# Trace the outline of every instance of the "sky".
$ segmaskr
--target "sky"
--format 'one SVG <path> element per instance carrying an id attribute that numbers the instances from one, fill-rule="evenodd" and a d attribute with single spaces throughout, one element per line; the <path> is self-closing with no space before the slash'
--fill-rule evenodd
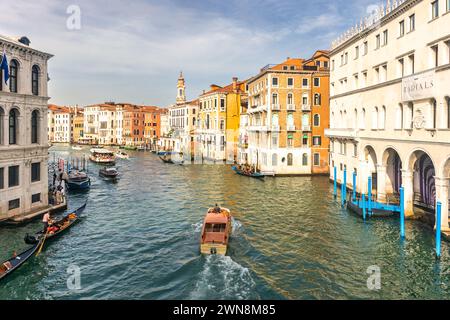
<path id="1" fill-rule="evenodd" d="M 86 105 L 110 101 L 161 106 L 165 107 L 175 102 L 177 78 L 181 70 L 185 76 L 187 99 L 194 99 L 212 84 L 225 85 L 231 83 L 233 76 L 243 80 L 257 74 L 263 66 L 282 62 L 288 57 L 309 58 L 317 49 L 330 49 L 332 41 L 343 32 L 360 21 L 371 5 L 380 4 L 380 0 L 316 0 L 312 1 L 292 0 L 124 0 L 0 0 L 2 11 L 0 23 L 0 34 L 7 36 L 27 36 L 31 41 L 31 47 L 55 55 L 49 62 L 49 89 L 50 103 L 61 105 Z"/>

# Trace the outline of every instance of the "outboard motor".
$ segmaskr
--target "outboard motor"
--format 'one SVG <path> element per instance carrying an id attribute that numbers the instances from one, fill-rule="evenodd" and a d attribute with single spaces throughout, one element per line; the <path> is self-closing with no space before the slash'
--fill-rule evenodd
<path id="1" fill-rule="evenodd" d="M 33 245 L 38 243 L 39 241 L 39 240 L 35 238 L 37 237 L 31 236 L 28 234 L 26 234 L 26 236 L 24 238 L 25 243 L 28 244 Z"/>
<path id="2" fill-rule="evenodd" d="M 217 254 L 217 249 L 215 248 L 211 248 L 210 251 L 211 254 Z"/>

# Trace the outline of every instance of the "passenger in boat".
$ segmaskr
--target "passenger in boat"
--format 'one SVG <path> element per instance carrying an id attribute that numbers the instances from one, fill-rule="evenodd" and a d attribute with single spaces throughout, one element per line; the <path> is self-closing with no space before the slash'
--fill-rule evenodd
<path id="1" fill-rule="evenodd" d="M 216 202 L 214 209 L 214 212 L 217 213 L 221 213 L 221 209 Z"/>
<path id="2" fill-rule="evenodd" d="M 49 225 L 50 221 L 50 213 L 48 212 L 46 212 L 43 217 L 42 222 L 44 226 L 43 233 L 45 234 L 47 231 L 47 229 Z"/>
<path id="3" fill-rule="evenodd" d="M 53 187 L 55 185 L 57 177 L 56 172 L 54 172 L 53 175 Z"/>

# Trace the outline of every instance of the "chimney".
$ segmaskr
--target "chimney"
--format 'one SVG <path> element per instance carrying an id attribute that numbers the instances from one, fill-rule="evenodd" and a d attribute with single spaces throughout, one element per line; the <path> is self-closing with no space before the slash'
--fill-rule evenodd
<path id="1" fill-rule="evenodd" d="M 238 87 L 237 82 L 238 82 L 238 78 L 237 77 L 233 77 L 232 79 L 233 83 L 233 91 L 236 92 L 237 92 Z"/>

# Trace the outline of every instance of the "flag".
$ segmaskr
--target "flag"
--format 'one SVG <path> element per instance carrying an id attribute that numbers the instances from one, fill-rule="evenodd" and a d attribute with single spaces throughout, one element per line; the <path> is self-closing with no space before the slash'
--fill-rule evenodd
<path id="1" fill-rule="evenodd" d="M 3 80 L 6 85 L 9 79 L 9 68 L 6 53 L 4 49 L 3 52 L 3 53 L 0 66 L 0 70 L 4 71 L 3 72 L 3 79 L 1 79 L 2 82 Z"/>

